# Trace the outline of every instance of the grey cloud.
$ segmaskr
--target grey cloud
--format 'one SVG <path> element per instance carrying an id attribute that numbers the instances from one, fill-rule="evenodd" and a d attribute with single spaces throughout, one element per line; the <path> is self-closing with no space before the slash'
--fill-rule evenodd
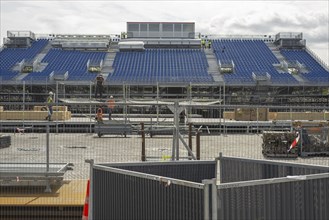
<path id="1" fill-rule="evenodd" d="M 328 31 L 326 34 L 325 32 L 309 33 L 305 32 L 307 33 L 304 33 L 304 38 L 309 40 L 315 43 L 322 44 L 327 44 L 327 48 L 329 46 L 329 42 Z"/>
<path id="2" fill-rule="evenodd" d="M 322 42 L 328 42 L 328 15 L 322 14 L 313 14 L 312 16 L 304 15 L 303 16 L 291 14 L 286 16 L 282 16 L 281 14 L 276 12 L 272 13 L 265 13 L 265 12 L 261 14 L 259 13 L 249 13 L 246 15 L 242 15 L 239 17 L 230 18 L 228 15 L 223 16 L 219 16 L 213 19 L 210 25 L 210 29 L 213 31 L 219 31 L 223 33 L 246 34 L 275 34 L 278 32 L 302 32 L 309 33 L 308 36 L 312 38 L 313 41 Z"/>

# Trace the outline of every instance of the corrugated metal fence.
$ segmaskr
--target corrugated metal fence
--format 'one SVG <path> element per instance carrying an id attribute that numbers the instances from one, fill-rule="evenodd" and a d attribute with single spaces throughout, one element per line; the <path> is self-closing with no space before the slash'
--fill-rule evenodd
<path id="1" fill-rule="evenodd" d="M 218 210 L 218 219 L 229 220 L 244 219 L 242 220 L 267 219 L 300 220 L 324 220 L 329 218 L 329 212 L 328 208 L 329 202 L 329 173 L 323 174 L 316 174 L 293 178 L 282 178 L 259 180 L 221 184 L 217 186 Z"/>
<path id="2" fill-rule="evenodd" d="M 229 157 L 220 157 L 220 180 L 221 184 L 217 186 L 218 219 L 232 220 L 239 219 L 285 219 L 289 220 L 312 219 L 329 219 L 329 182 L 329 167 L 314 166 L 310 165 L 286 163 L 282 162 L 263 160 L 258 160 Z"/>
<path id="3" fill-rule="evenodd" d="M 315 165 L 296 164 L 278 161 L 265 160 L 244 158 L 236 157 L 228 157 L 220 157 L 220 182 L 222 183 L 243 181 L 264 179 L 284 177 L 294 175 L 306 175 L 311 174 L 324 173 L 329 172 L 329 168 L 321 166 Z"/>
<path id="4" fill-rule="evenodd" d="M 198 163 L 189 161 L 187 162 L 168 162 L 128 164 L 112 164 L 94 165 L 92 173 L 92 209 L 91 213 L 92 219 L 163 219 L 185 219 L 189 220 L 198 219 L 204 219 L 204 197 L 209 195 L 206 191 L 205 184 L 201 183 L 205 179 L 214 178 L 216 174 L 216 161 L 202 161 Z"/>
<path id="5" fill-rule="evenodd" d="M 92 165 L 91 192 L 91 212 L 92 219 L 223 219 L 227 220 L 246 219 L 306 219 L 329 219 L 329 167 L 324 167 L 264 160 L 258 160 L 220 156 L 220 184 L 216 185 L 217 161 L 184 161 L 108 164 Z"/>

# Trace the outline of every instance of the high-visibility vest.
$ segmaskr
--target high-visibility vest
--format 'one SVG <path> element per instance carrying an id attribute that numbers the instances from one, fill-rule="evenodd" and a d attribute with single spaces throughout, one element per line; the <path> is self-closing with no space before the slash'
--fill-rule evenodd
<path id="1" fill-rule="evenodd" d="M 50 96 L 48 96 L 47 101 L 47 103 L 53 103 L 53 98 Z"/>
<path id="2" fill-rule="evenodd" d="M 115 101 L 113 99 L 109 99 L 111 100 L 108 100 L 108 108 L 113 109 L 114 109 L 115 105 Z"/>

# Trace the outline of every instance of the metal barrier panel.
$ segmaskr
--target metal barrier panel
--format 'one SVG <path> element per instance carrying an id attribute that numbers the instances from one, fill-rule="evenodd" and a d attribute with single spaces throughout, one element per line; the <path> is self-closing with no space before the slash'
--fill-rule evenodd
<path id="1" fill-rule="evenodd" d="M 285 178 L 257 181 L 239 182 L 219 185 L 217 190 L 218 208 L 218 219 L 229 220 L 237 220 L 241 219 L 245 220 L 264 219 L 278 219 L 301 220 L 322 220 L 329 219 L 329 173 L 324 174 L 318 174 L 310 175 L 301 180 Z M 322 176 L 313 180 L 312 176 Z"/>
<path id="2" fill-rule="evenodd" d="M 266 160 L 250 159 L 234 157 L 220 157 L 220 182 L 223 183 L 243 181 L 284 177 L 291 175 L 304 175 L 311 174 L 324 173 L 329 172 L 329 167 L 313 165 L 301 164 L 296 164 L 284 162 L 272 161 Z"/>
<path id="3" fill-rule="evenodd" d="M 216 161 L 197 161 L 199 162 L 191 161 L 177 161 L 173 162 L 155 162 L 135 163 L 109 164 L 104 164 L 104 166 L 109 166 L 115 168 L 150 174 L 183 180 L 199 183 L 202 183 L 202 180 L 207 179 L 211 179 L 216 177 Z"/>
<path id="4" fill-rule="evenodd" d="M 204 190 L 202 184 L 194 184 L 190 182 L 184 185 L 184 181 L 167 179 L 147 174 L 138 173 L 130 171 L 124 171 L 119 169 L 106 167 L 101 170 L 95 166 L 93 170 L 92 189 L 92 219 L 143 219 L 184 219 L 188 220 L 199 219 L 204 219 Z M 136 175 L 128 175 L 133 173 Z"/>

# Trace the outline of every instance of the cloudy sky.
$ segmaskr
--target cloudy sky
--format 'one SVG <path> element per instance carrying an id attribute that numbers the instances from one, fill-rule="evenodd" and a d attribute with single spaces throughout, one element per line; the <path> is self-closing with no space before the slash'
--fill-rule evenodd
<path id="1" fill-rule="evenodd" d="M 0 0 L 1 43 L 6 34 L 7 30 L 30 30 L 37 34 L 118 34 L 126 29 L 126 21 L 191 21 L 196 23 L 196 31 L 206 34 L 243 34 L 263 35 L 275 34 L 279 32 L 303 32 L 309 48 L 315 52 L 323 61 L 329 64 L 329 4 L 329 0 L 295 1 L 259 1 L 143 1 L 81 1 L 76 0 L 68 1 L 38 0 L 30 1 Z"/>

